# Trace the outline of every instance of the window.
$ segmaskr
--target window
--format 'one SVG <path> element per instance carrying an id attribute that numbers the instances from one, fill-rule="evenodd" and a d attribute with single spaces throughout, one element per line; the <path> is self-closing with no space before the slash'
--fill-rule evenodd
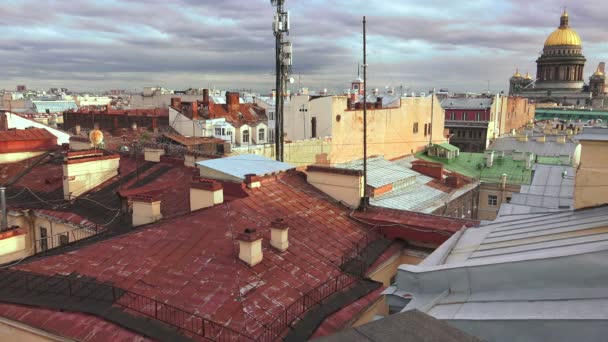
<path id="1" fill-rule="evenodd" d="M 311 122 L 311 136 L 312 138 L 316 138 L 317 136 L 317 122 L 316 117 L 312 117 Z"/>
<path id="2" fill-rule="evenodd" d="M 48 239 L 47 241 L 48 235 L 47 228 L 40 227 L 40 247 L 41 251 L 46 251 L 48 248 Z"/>
<path id="3" fill-rule="evenodd" d="M 258 132 L 258 140 L 260 141 L 264 141 L 265 139 L 265 130 L 263 129 L 259 129 Z"/>
<path id="4" fill-rule="evenodd" d="M 274 143 L 275 137 L 274 129 L 270 128 L 269 131 L 269 138 L 268 138 L 270 143 Z"/>
<path id="5" fill-rule="evenodd" d="M 450 120 L 454 120 L 456 119 L 456 115 L 455 112 L 451 112 L 450 115 Z"/>
<path id="6" fill-rule="evenodd" d="M 495 195 L 488 195 L 488 205 L 491 206 L 497 206 L 497 196 Z"/>
<path id="7" fill-rule="evenodd" d="M 242 143 L 249 143 L 249 130 L 244 130 L 242 133 Z"/>
<path id="8" fill-rule="evenodd" d="M 425 124 L 424 127 L 424 136 L 425 136 L 429 135 L 427 133 L 428 128 L 428 124 Z"/>
<path id="9" fill-rule="evenodd" d="M 481 112 L 477 112 L 476 115 L 476 121 L 481 121 L 482 119 L 482 114 Z"/>
<path id="10" fill-rule="evenodd" d="M 270 111 L 268 112 L 269 114 L 269 120 L 275 120 L 274 115 L 274 111 Z"/>
<path id="11" fill-rule="evenodd" d="M 418 122 L 417 122 L 413 124 L 413 131 L 414 135 L 416 133 L 418 133 Z"/>
<path id="12" fill-rule="evenodd" d="M 219 136 L 222 135 L 222 129 L 220 128 L 215 128 L 215 135 Z"/>
<path id="13" fill-rule="evenodd" d="M 59 245 L 62 246 L 67 245 L 69 242 L 69 238 L 68 234 L 63 234 L 59 236 Z"/>

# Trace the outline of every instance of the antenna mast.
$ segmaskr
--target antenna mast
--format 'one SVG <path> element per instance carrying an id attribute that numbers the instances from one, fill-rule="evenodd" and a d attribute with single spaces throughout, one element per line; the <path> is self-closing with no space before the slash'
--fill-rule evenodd
<path id="1" fill-rule="evenodd" d="M 365 210 L 368 205 L 367 182 L 367 70 L 366 47 L 366 18 L 364 15 L 363 20 L 363 89 L 363 146 L 363 157 L 364 161 L 363 166 L 363 187 L 364 193 L 362 203 L 362 209 Z"/>
<path id="2" fill-rule="evenodd" d="M 277 161 L 284 161 L 284 95 L 287 77 L 291 71 L 292 61 L 292 54 L 293 50 L 291 42 L 283 40 L 284 35 L 289 35 L 290 24 L 289 13 L 285 11 L 283 7 L 285 0 L 271 0 L 271 5 L 278 7 L 274 16 L 273 23 L 273 29 L 276 41 L 275 42 L 276 81 L 275 117 L 275 151 Z"/>

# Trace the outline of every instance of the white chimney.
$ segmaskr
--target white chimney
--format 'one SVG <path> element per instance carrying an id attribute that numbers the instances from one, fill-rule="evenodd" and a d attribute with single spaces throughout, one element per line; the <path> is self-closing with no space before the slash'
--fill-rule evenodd
<path id="1" fill-rule="evenodd" d="M 289 245 L 288 238 L 288 232 L 289 228 L 287 223 L 284 219 L 280 218 L 273 221 L 270 228 L 271 232 L 271 240 L 270 242 L 271 246 L 278 250 L 278 251 L 283 252 L 287 250 Z"/>
<path id="2" fill-rule="evenodd" d="M 161 203 L 160 199 L 150 195 L 137 195 L 132 198 L 133 206 L 132 221 L 132 225 L 135 227 L 143 225 L 152 223 L 162 219 L 161 208 Z"/>
<path id="3" fill-rule="evenodd" d="M 534 157 L 534 154 L 532 153 L 528 153 L 530 154 L 526 154 L 525 158 L 526 164 L 526 169 L 532 169 Z"/>
<path id="4" fill-rule="evenodd" d="M 494 151 L 486 151 L 486 166 L 487 168 L 491 168 L 493 166 L 494 158 Z"/>
<path id="5" fill-rule="evenodd" d="M 190 189 L 190 207 L 191 211 L 207 208 L 223 203 L 224 200 L 223 195 L 223 188 L 222 184 L 213 180 L 200 178 L 196 178 L 192 183 Z"/>
<path id="6" fill-rule="evenodd" d="M 566 137 L 565 135 L 561 135 L 557 137 L 557 143 L 560 144 L 565 144 L 566 142 Z"/>
<path id="7" fill-rule="evenodd" d="M 248 228 L 238 235 L 239 249 L 239 259 L 243 261 L 250 266 L 254 266 L 261 262 L 263 258 L 262 247 L 262 239 L 260 235 L 256 230 L 257 229 Z"/>
<path id="8" fill-rule="evenodd" d="M 503 191 L 506 188 L 507 180 L 508 175 L 506 174 L 502 174 L 501 177 L 500 186 Z"/>
<path id="9" fill-rule="evenodd" d="M 546 136 L 541 136 L 543 137 L 539 137 L 537 140 L 537 142 L 544 143 L 546 142 Z"/>

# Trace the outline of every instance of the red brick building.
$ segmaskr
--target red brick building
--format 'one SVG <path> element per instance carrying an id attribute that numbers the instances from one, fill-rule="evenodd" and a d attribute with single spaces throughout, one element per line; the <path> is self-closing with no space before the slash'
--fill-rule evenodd
<path id="1" fill-rule="evenodd" d="M 101 130 L 112 131 L 123 128 L 132 128 L 133 126 L 146 128 L 150 130 L 169 126 L 169 114 L 168 109 L 142 109 L 120 110 L 106 108 L 102 110 L 90 110 L 86 109 L 77 111 L 67 111 L 63 113 L 63 126 L 64 130 L 71 130 L 79 124 L 81 128 L 92 129 L 96 126 Z"/>

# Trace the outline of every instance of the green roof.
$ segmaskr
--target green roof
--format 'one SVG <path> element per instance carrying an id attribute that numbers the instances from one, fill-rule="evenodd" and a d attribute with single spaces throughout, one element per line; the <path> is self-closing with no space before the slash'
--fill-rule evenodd
<path id="1" fill-rule="evenodd" d="M 476 179 L 483 182 L 496 183 L 500 182 L 500 179 L 503 174 L 507 174 L 507 184 L 530 184 L 531 180 L 532 170 L 526 170 L 525 165 L 525 161 L 515 161 L 510 155 L 503 158 L 496 157 L 492 167 L 490 168 L 485 167 L 485 157 L 483 153 L 469 153 L 461 152 L 459 156 L 451 159 L 440 158 L 436 157 L 429 157 L 426 153 L 422 152 L 416 155 L 417 158 L 428 161 L 442 163 L 446 169 L 459 173 L 468 177 Z"/>
<path id="2" fill-rule="evenodd" d="M 538 158 L 537 163 L 540 164 L 559 165 L 564 165 L 564 164 L 560 158 L 561 157 L 548 157 L 538 156 Z M 566 165 L 570 166 L 572 165 L 568 164 Z"/>
<path id="3" fill-rule="evenodd" d="M 587 119 L 604 118 L 608 118 L 608 111 L 600 111 L 578 110 L 569 110 L 546 108 L 537 108 L 535 111 L 535 117 L 538 119 L 549 119 L 553 118 L 570 119 Z"/>
<path id="4" fill-rule="evenodd" d="M 435 144 L 435 146 L 439 146 L 449 151 L 454 151 L 454 152 L 459 150 L 459 148 L 455 146 L 448 143 L 441 143 L 439 144 Z"/>

